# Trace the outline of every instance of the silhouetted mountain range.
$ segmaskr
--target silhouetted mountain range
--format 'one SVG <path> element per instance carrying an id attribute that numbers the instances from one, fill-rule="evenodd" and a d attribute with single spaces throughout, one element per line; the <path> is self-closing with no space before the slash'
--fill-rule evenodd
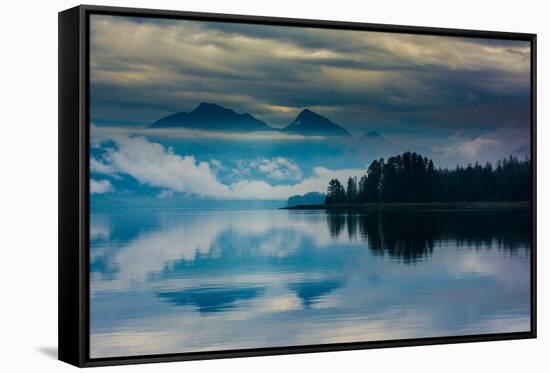
<path id="1" fill-rule="evenodd" d="M 264 131 L 270 131 L 275 130 L 264 122 L 247 113 L 239 114 L 234 111 L 212 103 L 202 103 L 190 113 L 181 112 L 170 115 L 160 119 L 152 124 L 149 128 L 185 128 L 205 130 L 219 130 L 235 132 Z"/>
<path id="2" fill-rule="evenodd" d="M 239 132 L 272 131 L 282 131 L 287 133 L 304 135 L 305 136 L 336 136 L 351 137 L 350 133 L 342 127 L 327 118 L 316 113 L 308 109 L 304 109 L 296 118 L 293 122 L 283 129 L 278 129 L 271 126 L 247 113 L 241 114 L 213 103 L 202 103 L 190 113 L 182 112 L 169 115 L 160 119 L 149 126 L 149 128 L 184 128 L 205 130 Z"/>

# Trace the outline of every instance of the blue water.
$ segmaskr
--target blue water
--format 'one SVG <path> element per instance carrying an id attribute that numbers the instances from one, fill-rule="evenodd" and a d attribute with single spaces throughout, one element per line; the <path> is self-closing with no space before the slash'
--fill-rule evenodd
<path id="1" fill-rule="evenodd" d="M 95 210 L 91 217 L 90 350 L 92 358 L 104 357 L 362 341 L 526 331 L 530 329 L 530 256 L 531 250 L 529 213 L 521 210 L 499 211 L 427 211 L 423 210 L 332 213 L 313 211 L 260 210 L 252 211 L 163 209 L 124 210 Z"/>

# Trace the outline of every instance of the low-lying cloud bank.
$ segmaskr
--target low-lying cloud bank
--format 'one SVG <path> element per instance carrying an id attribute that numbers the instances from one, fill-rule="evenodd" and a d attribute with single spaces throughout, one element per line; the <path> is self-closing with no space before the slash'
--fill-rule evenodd
<path id="1" fill-rule="evenodd" d="M 293 184 L 285 184 L 273 185 L 263 180 L 247 179 L 228 184 L 221 183 L 216 176 L 215 171 L 209 163 L 196 160 L 192 155 L 180 155 L 159 143 L 152 142 L 141 136 L 120 136 L 109 139 L 115 143 L 117 147 L 107 149 L 101 159 L 91 158 L 91 172 L 117 177 L 120 173 L 130 175 L 142 184 L 162 189 L 165 193 L 170 192 L 175 192 L 199 196 L 203 198 L 245 200 L 255 199 L 264 200 L 284 200 L 293 195 L 311 192 L 324 192 L 330 179 L 335 177 L 344 180 L 351 176 L 359 176 L 366 172 L 362 169 L 353 169 L 331 170 L 324 167 L 314 167 L 312 176 Z M 280 176 L 279 170 L 287 171 L 295 166 L 283 158 L 277 158 L 259 165 L 272 175 Z M 103 192 L 107 192 L 106 188 L 103 184 Z"/>
<path id="2" fill-rule="evenodd" d="M 235 140 L 250 141 L 315 141 L 327 139 L 325 136 L 306 136 L 298 134 L 292 134 L 279 131 L 236 132 L 230 132 L 203 130 L 187 128 L 137 128 L 109 126 L 100 126 L 92 125 L 94 134 L 105 137 L 111 136 L 132 135 L 154 136 L 181 139 L 194 139 L 198 138 L 205 139 Z"/>
<path id="3" fill-rule="evenodd" d="M 441 152 L 443 160 L 450 159 L 460 161 L 456 163 L 474 162 L 478 161 L 482 163 L 487 161 L 494 163 L 501 159 L 506 158 L 512 155 L 521 158 L 530 157 L 531 147 L 530 133 L 523 128 L 518 127 L 508 126 L 493 131 L 487 132 L 473 138 L 464 137 L 461 133 L 457 133 L 451 144 L 445 146 L 438 150 Z"/>

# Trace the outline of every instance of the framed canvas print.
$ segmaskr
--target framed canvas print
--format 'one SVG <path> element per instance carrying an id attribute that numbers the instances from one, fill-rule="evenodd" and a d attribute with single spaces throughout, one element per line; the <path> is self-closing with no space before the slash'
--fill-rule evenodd
<path id="1" fill-rule="evenodd" d="M 536 35 L 525 34 L 88 6 L 81 6 L 59 13 L 59 358 L 76 366 L 89 366 L 528 338 L 536 336 L 535 170 L 536 70 Z"/>

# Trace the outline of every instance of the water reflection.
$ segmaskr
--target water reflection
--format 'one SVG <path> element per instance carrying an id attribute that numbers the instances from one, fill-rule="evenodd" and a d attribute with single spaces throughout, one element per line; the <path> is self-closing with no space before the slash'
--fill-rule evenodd
<path id="1" fill-rule="evenodd" d="M 322 298 L 334 290 L 341 287 L 343 284 L 343 282 L 338 280 L 324 280 L 320 281 L 306 281 L 299 283 L 292 284 L 288 287 L 293 290 L 302 301 L 303 306 L 306 308 L 310 308 Z"/>
<path id="2" fill-rule="evenodd" d="M 108 211 L 91 216 L 90 283 L 91 353 L 93 357 L 278 346 L 472 334 L 529 330 L 530 260 L 530 228 L 528 211 L 339 211 L 231 211 L 145 210 L 140 212 Z"/>
<path id="3" fill-rule="evenodd" d="M 183 291 L 176 291 L 158 292 L 157 296 L 177 306 L 181 306 L 192 305 L 198 309 L 201 314 L 205 314 L 213 312 L 219 312 L 230 309 L 236 306 L 235 303 L 240 300 L 245 300 L 253 298 L 257 296 L 262 292 L 263 288 L 242 286 L 238 288 L 210 287 L 206 287 L 198 289 L 191 289 Z"/>
<path id="4" fill-rule="evenodd" d="M 508 211 L 503 214 L 501 211 L 440 211 L 436 210 L 384 211 L 379 210 L 366 212 L 350 211 L 326 211 L 327 225 L 332 238 L 338 239 L 346 232 L 349 240 L 360 240 L 368 244 L 368 248 L 377 254 L 382 255 L 386 254 L 391 257 L 401 259 L 406 263 L 410 264 L 429 256 L 433 251 L 435 242 L 451 242 L 459 247 L 463 246 L 472 249 L 495 247 L 513 253 L 519 249 L 531 246 L 531 237 L 529 225 L 529 216 L 527 211 Z"/>

